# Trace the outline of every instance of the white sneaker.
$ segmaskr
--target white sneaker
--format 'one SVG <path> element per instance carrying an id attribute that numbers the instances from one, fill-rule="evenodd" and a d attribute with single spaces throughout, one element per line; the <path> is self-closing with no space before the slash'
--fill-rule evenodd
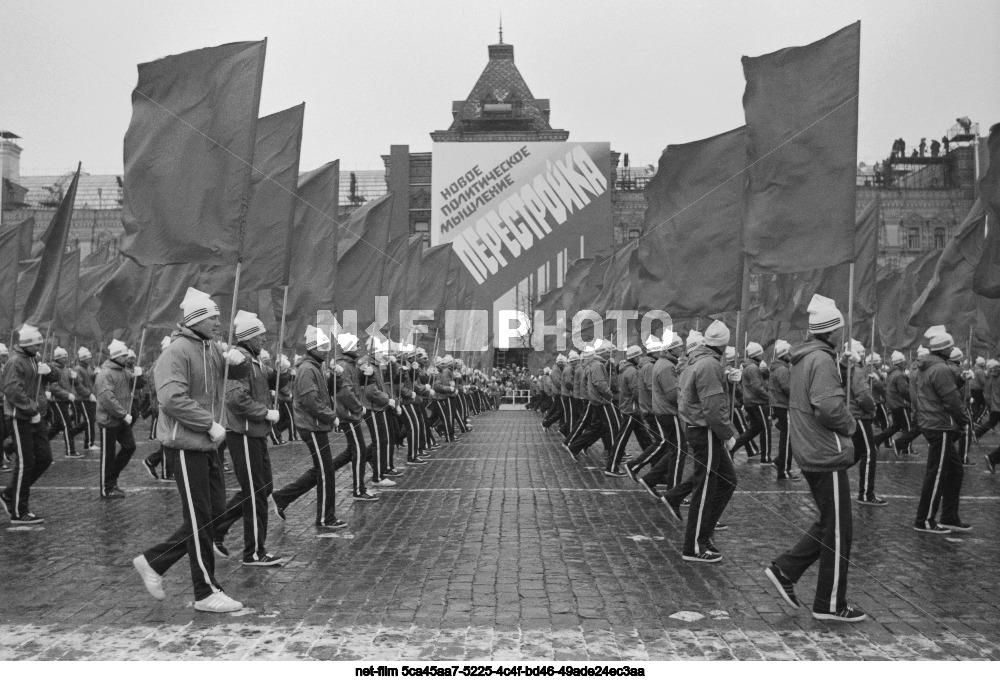
<path id="1" fill-rule="evenodd" d="M 148 592 L 157 600 L 162 600 L 166 597 L 162 585 L 163 578 L 152 568 L 144 556 L 141 554 L 133 559 L 133 565 L 140 575 Z"/>
<path id="2" fill-rule="evenodd" d="M 197 600 L 194 605 L 195 609 L 198 611 L 216 613 L 226 613 L 239 611 L 243 608 L 242 604 L 220 591 L 213 594 L 201 600 Z"/>
<path id="3" fill-rule="evenodd" d="M 378 487 L 393 487 L 397 486 L 397 483 L 391 479 L 387 478 L 383 478 L 381 481 L 377 482 L 372 481 L 371 485 Z"/>

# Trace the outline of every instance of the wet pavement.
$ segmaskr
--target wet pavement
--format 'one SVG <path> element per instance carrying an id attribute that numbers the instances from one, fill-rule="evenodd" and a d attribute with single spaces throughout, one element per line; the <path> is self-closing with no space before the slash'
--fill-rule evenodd
<path id="1" fill-rule="evenodd" d="M 911 530 L 925 459 L 899 461 L 882 451 L 876 490 L 891 503 L 882 509 L 856 505 L 849 599 L 871 615 L 858 626 L 815 622 L 806 609 L 791 610 L 777 598 L 762 570 L 813 521 L 814 509 L 805 482 L 776 483 L 773 468 L 735 459 L 740 486 L 723 519 L 731 528 L 715 536 L 725 561 L 711 566 L 681 562 L 682 527 L 628 478 L 605 478 L 599 453 L 575 463 L 532 412 L 499 411 L 474 418 L 474 432 L 435 453 L 429 465 L 408 468 L 396 489 L 382 489 L 379 503 L 352 503 L 347 468 L 338 474 L 338 513 L 350 526 L 335 537 L 317 538 L 313 492 L 290 507 L 285 524 L 271 514 L 268 549 L 292 560 L 282 569 L 256 570 L 240 566 L 241 524 L 234 525 L 227 542 L 235 559 L 217 562 L 217 580 L 247 609 L 229 616 L 194 612 L 188 565 L 183 560 L 165 577 L 166 600 L 158 602 L 149 597 L 130 562 L 137 553 L 170 534 L 181 521 L 176 487 L 150 479 L 138 458 L 153 449 L 143 423 L 136 429 L 141 448 L 121 479 L 125 500 L 99 500 L 97 455 L 65 460 L 61 442 L 53 441 L 55 464 L 32 490 L 32 510 L 47 517 L 43 528 L 12 528 L 0 518 L 0 659 L 228 659 L 645 660 L 668 659 L 1000 659 L 1000 478 L 986 474 L 981 452 L 1000 443 L 995 433 L 974 449 L 977 466 L 965 468 L 961 518 L 975 527 L 972 533 L 939 538 Z M 283 485 L 311 464 L 303 443 L 270 448 L 277 486 Z M 815 568 L 796 587 L 801 600 L 812 603 Z"/>

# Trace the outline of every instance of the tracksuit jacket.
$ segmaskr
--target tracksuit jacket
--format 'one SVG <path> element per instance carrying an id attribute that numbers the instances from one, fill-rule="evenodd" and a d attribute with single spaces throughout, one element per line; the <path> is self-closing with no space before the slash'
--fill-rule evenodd
<path id="1" fill-rule="evenodd" d="M 263 365 L 257 356 L 253 355 L 249 349 L 241 345 L 236 348 L 244 354 L 246 363 L 249 367 L 248 375 L 240 379 L 228 380 L 226 402 L 227 414 L 226 427 L 228 431 L 254 438 L 263 438 L 270 432 L 271 424 L 266 419 L 270 394 L 270 386 L 275 374 L 274 370 Z"/>
<path id="2" fill-rule="evenodd" d="M 677 370 L 676 359 L 672 356 L 665 357 L 661 356 L 656 360 L 652 370 L 652 412 L 656 415 L 679 415 L 677 391 Z"/>
<path id="3" fill-rule="evenodd" d="M 574 377 L 576 370 L 576 368 L 573 363 L 567 361 L 567 363 L 563 365 L 560 378 L 561 382 L 561 396 L 574 397 Z"/>
<path id="4" fill-rule="evenodd" d="M 42 383 L 49 384 L 52 380 L 52 375 L 40 376 L 37 371 L 38 359 L 27 354 L 20 346 L 15 346 L 11 351 L 9 360 L 4 366 L 3 375 L 4 415 L 21 420 L 31 420 L 35 415 L 39 415 L 44 419 L 48 411 L 48 403 Z"/>
<path id="5" fill-rule="evenodd" d="M 653 386 L 653 371 L 655 362 L 651 357 L 644 355 L 640 357 L 638 365 L 637 387 L 638 405 L 640 413 L 644 414 L 649 414 L 653 412 L 653 398 L 652 394 Z"/>
<path id="6" fill-rule="evenodd" d="M 788 361 L 783 357 L 775 358 L 770 367 L 770 372 L 767 383 L 769 404 L 773 407 L 787 409 L 789 402 L 790 369 Z"/>
<path id="7" fill-rule="evenodd" d="M 156 437 L 165 447 L 178 450 L 215 451 L 216 447 L 207 433 L 216 419 L 223 419 L 221 409 L 224 390 L 225 360 L 219 343 L 204 339 L 186 327 L 180 327 L 172 333 L 170 344 L 163 350 L 155 366 L 156 389 L 160 415 L 157 422 Z M 237 366 L 229 366 L 228 377 L 238 380 L 249 373 L 247 362 Z"/>
<path id="8" fill-rule="evenodd" d="M 890 410 L 906 409 L 910 407 L 911 402 L 909 380 L 902 368 L 894 367 L 890 372 L 887 381 L 886 404 Z"/>
<path id="9" fill-rule="evenodd" d="M 74 390 L 78 399 L 83 400 L 89 400 L 94 388 L 94 373 L 91 367 L 79 363 L 75 366 L 76 376 L 73 382 Z"/>
<path id="10" fill-rule="evenodd" d="M 955 376 L 943 358 L 933 353 L 919 358 L 916 374 L 916 391 L 911 393 L 920 428 L 928 430 L 955 430 L 967 424 L 962 397 L 956 383 Z"/>
<path id="11" fill-rule="evenodd" d="M 107 428 L 117 428 L 124 425 L 124 419 L 128 412 L 128 405 L 131 395 L 131 373 L 123 366 L 108 358 L 102 365 L 97 377 L 95 387 L 97 398 L 97 407 L 96 412 L 98 425 Z"/>
<path id="12" fill-rule="evenodd" d="M 794 457 L 802 471 L 819 472 L 846 470 L 855 463 L 852 436 L 857 426 L 845 403 L 845 395 L 834 350 L 821 341 L 815 339 L 793 347 L 790 353 L 791 365 L 789 405 L 789 434 Z"/>
<path id="13" fill-rule="evenodd" d="M 741 382 L 743 402 L 745 405 L 768 406 L 768 395 L 767 384 L 762 376 L 758 361 L 753 359 L 748 358 L 744 360 L 742 367 L 742 378 Z"/>
<path id="14" fill-rule="evenodd" d="M 605 360 L 594 358 L 587 367 L 585 373 L 585 379 L 586 391 L 585 398 L 593 403 L 600 404 L 609 404 L 613 402 L 614 396 L 611 389 L 609 376 Z"/>
<path id="15" fill-rule="evenodd" d="M 550 393 L 554 396 L 560 396 L 562 393 L 562 371 L 563 365 L 556 363 L 551 369 L 549 377 L 551 383 L 552 389 Z"/>
<path id="16" fill-rule="evenodd" d="M 700 346 L 693 349 L 688 355 L 688 361 L 678 393 L 678 410 L 681 417 L 688 426 L 709 428 L 720 439 L 724 442 L 735 436 L 735 430 L 730 419 L 726 390 L 726 381 L 720 354 L 708 346 Z"/>
<path id="17" fill-rule="evenodd" d="M 624 415 L 633 415 L 637 413 L 638 397 L 637 386 L 638 388 L 638 370 L 635 363 L 628 361 L 620 372 L 618 378 L 618 400 L 619 408 Z"/>
<path id="18" fill-rule="evenodd" d="M 336 415 L 342 422 L 360 422 L 364 408 L 361 397 L 360 378 L 360 371 L 357 366 L 357 355 L 352 352 L 345 352 L 342 357 L 337 363 L 344 370 L 341 375 L 336 376 L 337 387 L 336 396 Z"/>

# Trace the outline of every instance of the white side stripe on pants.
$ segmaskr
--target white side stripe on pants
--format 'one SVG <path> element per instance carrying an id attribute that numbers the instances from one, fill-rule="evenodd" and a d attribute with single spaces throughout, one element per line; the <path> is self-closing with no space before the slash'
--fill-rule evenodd
<path id="1" fill-rule="evenodd" d="M 834 569 L 829 611 L 832 612 L 837 612 L 837 593 L 839 589 L 840 569 L 841 541 L 840 516 L 839 485 L 838 472 L 832 472 L 835 519 Z"/>
<path id="2" fill-rule="evenodd" d="M 252 514 L 254 537 L 254 561 L 258 560 L 257 549 L 259 545 L 259 530 L 256 503 L 256 491 L 249 453 L 248 437 L 244 434 L 243 438 L 244 442 L 244 450 L 245 460 L 248 482 L 251 494 L 250 498 L 244 500 L 244 502 L 249 502 L 252 510 Z"/>
<path id="3" fill-rule="evenodd" d="M 702 496 L 698 512 L 698 517 L 695 530 L 695 551 L 700 553 L 701 547 L 700 536 L 708 489 L 709 478 L 712 473 L 712 461 L 713 455 L 712 434 L 709 430 L 707 434 L 708 438 L 708 455 L 705 470 L 705 475 L 701 494 Z"/>
<path id="4" fill-rule="evenodd" d="M 189 476 L 186 464 L 186 452 L 180 449 L 179 454 L 180 465 L 184 488 L 184 499 L 188 506 L 189 515 L 191 520 L 191 529 L 194 535 L 193 538 L 195 549 L 196 560 L 202 572 L 206 583 L 212 591 L 214 593 L 219 591 L 214 585 L 205 565 L 201 551 L 201 544 L 199 535 L 201 531 L 208 531 L 209 527 L 199 527 L 192 496 Z M 213 451 L 206 455 L 215 455 Z"/>
<path id="5" fill-rule="evenodd" d="M 942 438 L 941 451 L 939 456 L 938 469 L 935 478 L 933 489 L 927 511 L 929 515 L 924 519 L 925 528 L 930 528 L 930 523 L 936 514 L 935 501 L 937 495 L 943 468 L 943 464 L 946 451 L 947 435 L 942 433 Z"/>
<path id="6" fill-rule="evenodd" d="M 18 479 L 15 487 L 14 506 L 15 516 L 20 517 L 20 513 L 19 509 L 20 503 L 20 492 L 22 487 L 24 475 L 24 458 L 19 429 L 14 418 L 10 418 L 13 427 L 18 458 Z"/>
<path id="7" fill-rule="evenodd" d="M 318 506 L 317 511 L 322 518 L 325 519 L 325 506 L 327 495 L 325 470 L 316 437 L 315 432 L 310 432 L 312 439 L 319 472 L 319 477 L 317 487 L 319 494 L 317 501 Z"/>

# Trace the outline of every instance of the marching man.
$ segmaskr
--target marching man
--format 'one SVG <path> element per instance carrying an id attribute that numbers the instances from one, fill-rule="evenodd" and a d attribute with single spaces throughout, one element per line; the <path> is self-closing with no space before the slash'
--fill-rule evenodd
<path id="1" fill-rule="evenodd" d="M 126 495 L 118 486 L 118 478 L 127 465 L 136 449 L 132 427 L 133 417 L 130 411 L 132 374 L 126 369 L 127 347 L 120 340 L 113 340 L 108 347 L 110 358 L 104 362 L 96 378 L 95 389 L 97 396 L 97 420 L 100 431 L 101 451 L 100 457 L 101 483 L 100 499 L 122 498 Z M 136 367 L 137 377 L 141 374 L 141 369 Z"/>
<path id="2" fill-rule="evenodd" d="M 53 352 L 54 366 L 52 366 L 54 380 L 49 387 L 56 416 L 48 435 L 50 440 L 61 432 L 63 436 L 65 445 L 65 457 L 78 458 L 83 456 L 76 451 L 75 437 L 87 427 L 85 423 L 77 423 L 74 417 L 74 407 L 76 400 L 76 392 L 74 387 L 75 371 L 71 368 L 68 351 L 61 347 L 57 347 Z"/>
<path id="3" fill-rule="evenodd" d="M 84 450 L 100 450 L 95 438 L 96 430 L 96 407 L 97 401 L 96 396 L 93 392 L 95 375 L 90 363 L 93 357 L 88 347 L 79 347 L 78 352 L 78 361 L 75 369 L 74 388 L 77 402 L 83 415 L 84 423 Z"/>
<path id="4" fill-rule="evenodd" d="M 782 597 L 792 608 L 801 606 L 793 588 L 806 570 L 819 559 L 820 564 L 812 616 L 817 619 L 853 623 L 864 621 L 868 615 L 846 602 L 847 577 L 852 539 L 852 518 L 850 485 L 847 471 L 854 462 L 852 438 L 857 426 L 848 409 L 836 359 L 833 331 L 844 327 L 843 317 L 832 300 L 815 294 L 808 307 L 810 340 L 792 349 L 789 406 L 789 425 L 792 451 L 806 480 L 819 511 L 819 518 L 793 548 L 778 557 L 764 572 Z"/>
<path id="5" fill-rule="evenodd" d="M 228 365 L 228 377 L 236 380 L 245 377 L 249 371 L 244 353 L 234 348 L 223 352 L 218 341 L 220 326 L 218 306 L 208 295 L 189 287 L 181 304 L 183 319 L 157 361 L 155 374 L 160 413 L 156 437 L 162 442 L 166 455 L 173 460 L 184 520 L 180 528 L 165 541 L 148 549 L 134 559 L 133 564 L 141 576 L 149 593 L 158 600 L 164 599 L 162 576 L 187 553 L 189 558 L 197 611 L 223 613 L 241 610 L 243 605 L 225 594 L 214 576 L 213 527 L 212 505 L 225 505 L 225 482 L 216 450 L 226 435 L 226 428 L 218 421 L 223 419 L 224 382 Z"/>

